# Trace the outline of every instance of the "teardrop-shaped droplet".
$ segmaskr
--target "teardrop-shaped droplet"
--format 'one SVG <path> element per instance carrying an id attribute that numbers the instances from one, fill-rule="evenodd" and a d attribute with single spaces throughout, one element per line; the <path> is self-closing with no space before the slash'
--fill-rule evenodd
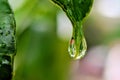
<path id="1" fill-rule="evenodd" d="M 87 49 L 87 47 L 86 42 L 84 37 L 82 40 L 81 39 L 79 43 L 81 44 L 78 46 L 75 44 L 75 40 L 72 38 L 70 42 L 70 44 L 68 50 L 71 57 L 75 59 L 79 59 L 83 57 L 84 57 L 85 53 Z M 71 43 L 72 42 L 74 43 Z"/>
<path id="2" fill-rule="evenodd" d="M 86 41 L 84 36 L 81 24 L 77 23 L 79 24 L 75 24 L 73 27 L 73 34 L 71 39 L 70 42 L 68 50 L 71 57 L 75 59 L 79 59 L 83 57 L 84 56 L 87 49 Z"/>

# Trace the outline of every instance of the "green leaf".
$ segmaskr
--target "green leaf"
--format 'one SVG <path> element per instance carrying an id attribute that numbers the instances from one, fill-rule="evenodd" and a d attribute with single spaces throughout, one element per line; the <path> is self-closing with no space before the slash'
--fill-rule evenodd
<path id="1" fill-rule="evenodd" d="M 16 30 L 16 26 L 15 22 L 14 15 L 9 5 L 8 0 L 0 0 L 0 80 L 10 80 L 12 79 L 13 67 L 13 62 L 14 56 L 16 53 L 16 43 L 15 36 Z"/>
<path id="2" fill-rule="evenodd" d="M 66 13 L 68 17 L 69 17 L 72 22 L 77 21 L 82 21 L 87 15 L 90 11 L 93 3 L 93 0 L 51 0 L 60 6 Z"/>

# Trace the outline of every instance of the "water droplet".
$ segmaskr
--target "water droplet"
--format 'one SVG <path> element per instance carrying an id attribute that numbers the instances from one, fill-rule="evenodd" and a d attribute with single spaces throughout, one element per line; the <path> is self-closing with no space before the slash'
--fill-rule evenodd
<path id="1" fill-rule="evenodd" d="M 75 43 L 75 40 L 74 43 L 71 43 L 71 41 L 73 41 L 73 39 L 71 39 L 70 44 L 69 48 L 68 49 L 70 56 L 75 59 L 79 59 L 83 57 L 84 57 L 87 47 L 85 39 L 80 40 L 80 42 L 78 43 L 80 43 L 78 47 Z"/>
<path id="2" fill-rule="evenodd" d="M 75 26 L 73 26 L 73 33 L 72 37 L 70 41 L 70 44 L 68 50 L 71 57 L 75 59 L 79 59 L 83 57 L 84 57 L 85 53 L 87 49 L 86 41 L 82 30 L 82 26 L 79 24 L 75 24 Z"/>

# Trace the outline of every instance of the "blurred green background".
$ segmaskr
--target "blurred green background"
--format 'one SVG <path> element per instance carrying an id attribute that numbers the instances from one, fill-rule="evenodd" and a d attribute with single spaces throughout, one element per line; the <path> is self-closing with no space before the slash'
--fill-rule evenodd
<path id="1" fill-rule="evenodd" d="M 18 9 L 15 9 L 15 16 L 17 24 L 17 54 L 15 57 L 15 73 L 14 80 L 67 80 L 69 65 L 70 60 L 68 55 L 67 48 L 68 44 L 67 42 L 69 41 L 60 40 L 56 34 L 56 14 L 58 10 L 50 1 L 44 0 L 25 0 L 22 4 Z M 15 4 L 14 2 L 13 4 Z"/>
<path id="2" fill-rule="evenodd" d="M 14 79 L 12 80 L 71 80 L 70 77 L 71 60 L 70 58 L 67 50 L 69 42 L 70 36 L 71 38 L 72 27 L 69 21 L 61 10 L 60 8 L 55 5 L 49 0 L 9 0 L 10 3 L 14 11 L 17 25 L 17 54 L 15 57 L 14 71 L 15 71 Z M 120 35 L 119 20 L 120 15 L 116 15 L 115 13 L 108 14 L 111 12 L 116 12 L 114 11 L 110 11 L 106 8 L 108 6 L 104 3 L 110 1 L 108 0 L 95 0 L 93 8 L 91 13 L 87 20 L 85 22 L 83 27 L 88 46 L 88 51 L 90 50 L 89 49 L 95 46 L 102 45 L 109 47 L 110 44 L 115 41 L 118 40 Z M 110 0 L 111 4 L 114 0 Z M 120 12 L 120 11 L 116 11 L 117 13 Z M 116 4 L 113 5 L 117 5 L 117 2 Z"/>

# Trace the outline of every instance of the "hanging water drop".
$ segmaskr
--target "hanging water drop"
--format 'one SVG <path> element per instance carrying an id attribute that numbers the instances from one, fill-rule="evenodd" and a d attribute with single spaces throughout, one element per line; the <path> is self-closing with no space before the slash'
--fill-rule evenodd
<path id="1" fill-rule="evenodd" d="M 52 1 L 60 6 L 64 11 L 68 17 L 70 19 L 73 26 L 73 32 L 72 37 L 70 41 L 70 44 L 68 50 L 71 57 L 75 59 L 79 59 L 83 57 L 84 56 L 87 49 L 86 41 L 84 35 L 82 28 L 83 21 L 86 16 L 87 16 L 91 9 L 93 2 L 93 0 L 52 0 Z"/>
<path id="2" fill-rule="evenodd" d="M 86 41 L 82 30 L 82 26 L 79 25 L 81 24 L 75 24 L 74 27 L 76 28 L 73 28 L 73 32 L 72 37 L 70 41 L 68 50 L 71 57 L 75 59 L 79 59 L 83 57 L 84 56 L 87 49 Z"/>

